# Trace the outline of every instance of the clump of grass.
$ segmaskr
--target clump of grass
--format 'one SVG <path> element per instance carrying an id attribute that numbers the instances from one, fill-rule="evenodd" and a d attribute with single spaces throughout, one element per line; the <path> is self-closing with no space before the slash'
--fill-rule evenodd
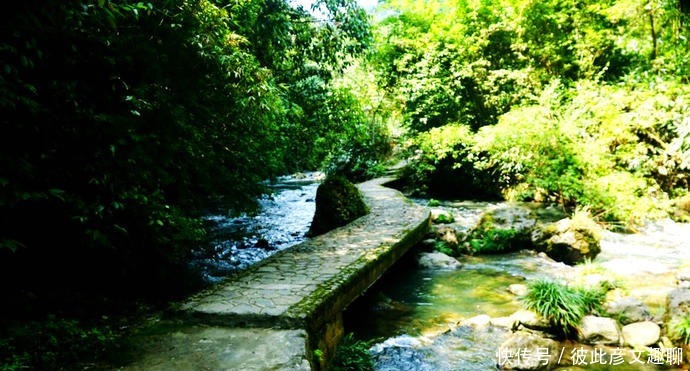
<path id="1" fill-rule="evenodd" d="M 559 336 L 569 338 L 576 334 L 576 328 L 584 315 L 595 312 L 601 312 L 606 293 L 605 288 L 599 287 L 592 289 L 578 287 L 574 288 L 552 280 L 538 280 L 528 285 L 528 291 L 522 300 L 526 309 L 534 311 L 550 322 Z"/>
<path id="2" fill-rule="evenodd" d="M 374 369 L 374 361 L 369 349 L 374 341 L 365 341 L 356 339 L 352 333 L 348 333 L 341 341 L 335 352 L 330 369 L 337 371 L 368 371 Z"/>
<path id="3" fill-rule="evenodd" d="M 690 345 L 690 316 L 676 321 L 670 324 L 670 334 L 673 339 L 685 345 Z"/>

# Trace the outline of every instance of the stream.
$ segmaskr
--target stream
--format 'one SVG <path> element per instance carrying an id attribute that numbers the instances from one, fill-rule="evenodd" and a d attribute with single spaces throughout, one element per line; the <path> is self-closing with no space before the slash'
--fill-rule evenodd
<path id="1" fill-rule="evenodd" d="M 458 325 L 463 321 L 482 315 L 494 318 L 508 316 L 521 308 L 519 300 L 506 289 L 512 284 L 525 283 L 538 278 L 549 278 L 572 282 L 588 275 L 604 272 L 613 276 L 626 287 L 626 294 L 642 298 L 656 319 L 662 317 L 666 295 L 675 282 L 674 270 L 683 264 L 688 265 L 690 226 L 662 220 L 648 226 L 636 234 L 603 233 L 602 252 L 593 263 L 571 267 L 529 251 L 498 255 L 461 257 L 462 268 L 457 270 L 419 268 L 414 252 L 405 257 L 361 298 L 344 313 L 346 332 L 354 332 L 357 338 L 371 341 L 377 370 L 496 370 L 498 348 L 509 331 L 499 327 Z M 256 213 L 233 216 L 221 208 L 206 216 L 214 241 L 211 245 L 196 250 L 191 264 L 202 273 L 207 282 L 216 282 L 232 273 L 246 268 L 281 250 L 305 240 L 315 209 L 314 200 L 317 186 L 324 176 L 320 172 L 279 177 L 275 182 L 267 184 L 272 192 L 259 200 L 260 208 Z M 467 231 L 477 223 L 482 213 L 502 203 L 462 201 L 445 201 L 438 208 L 452 212 L 455 218 L 453 227 L 460 232 Z M 595 370 L 670 370 L 676 368 L 643 364 L 631 365 L 581 365 L 574 369 Z M 569 351 L 580 344 L 562 344 Z M 428 200 L 418 199 L 413 202 L 426 205 Z"/>
<path id="2" fill-rule="evenodd" d="M 193 252 L 192 267 L 200 271 L 204 280 L 209 283 L 217 282 L 232 273 L 246 268 L 270 256 L 276 252 L 292 246 L 305 240 L 315 211 L 315 196 L 317 187 L 325 175 L 320 172 L 310 172 L 278 177 L 274 182 L 265 182 L 271 192 L 258 199 L 259 206 L 257 212 L 250 214 L 232 215 L 231 210 L 220 207 L 215 211 L 206 215 L 205 220 L 209 225 L 213 242 L 208 246 L 199 247 Z"/>
<path id="3" fill-rule="evenodd" d="M 625 288 L 626 294 L 642 298 L 656 319 L 663 315 L 666 295 L 675 284 L 674 270 L 688 261 L 690 226 L 662 220 L 648 226 L 635 235 L 605 232 L 602 238 L 602 252 L 592 263 L 571 267 L 530 251 L 496 255 L 461 257 L 462 268 L 457 270 L 422 268 L 416 264 L 415 251 L 405 258 L 345 313 L 346 332 L 354 332 L 356 337 L 374 342 L 370 350 L 374 356 L 377 370 L 496 370 L 497 352 L 509 330 L 498 327 L 461 325 L 461 322 L 484 314 L 494 318 L 508 316 L 521 308 L 518 298 L 507 290 L 509 285 L 544 278 L 575 282 L 579 279 L 604 273 L 615 278 Z M 452 212 L 457 220 L 453 225 L 457 230 L 464 231 L 475 225 L 483 211 L 501 204 L 466 202 L 444 202 L 439 208 Z M 666 370 L 678 369 L 667 365 L 633 364 L 609 365 L 580 363 L 576 369 L 591 370 Z M 582 344 L 564 343 L 565 354 Z M 574 365 L 568 356 L 559 365 L 564 367 Z M 427 200 L 415 200 L 423 205 Z"/>

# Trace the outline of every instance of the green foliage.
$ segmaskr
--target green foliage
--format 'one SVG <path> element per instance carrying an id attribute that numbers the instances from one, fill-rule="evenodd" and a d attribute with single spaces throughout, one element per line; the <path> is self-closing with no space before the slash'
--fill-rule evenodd
<path id="1" fill-rule="evenodd" d="M 455 221 L 453 215 L 449 213 L 445 213 L 441 214 L 436 218 L 434 222 L 440 224 L 449 224 L 454 222 Z"/>
<path id="2" fill-rule="evenodd" d="M 432 198 L 428 200 L 427 206 L 430 207 L 436 207 L 441 205 L 439 201 Z"/>
<path id="3" fill-rule="evenodd" d="M 263 190 L 260 181 L 290 170 L 318 167 L 342 149 L 349 157 L 348 167 L 361 174 L 375 168 L 377 157 L 371 153 L 387 144 L 385 133 L 369 127 L 356 98 L 333 85 L 333 80 L 372 42 L 367 17 L 354 1 L 323 1 L 325 22 L 318 21 L 308 12 L 282 0 L 253 0 L 238 2 L 195 0 L 154 2 L 78 0 L 45 4 L 31 1 L 12 7 L 4 14 L 0 42 L 3 60 L 0 70 L 0 106 L 4 113 L 0 133 L 0 270 L 6 283 L 18 272 L 30 271 L 37 281 L 22 284 L 41 286 L 42 275 L 56 276 L 55 285 L 86 286 L 95 291 L 125 290 L 123 286 L 160 293 L 188 282 L 184 273 L 190 248 L 201 244 L 206 236 L 198 214 L 213 200 L 221 198 L 229 208 L 250 208 Z"/>
<path id="4" fill-rule="evenodd" d="M 499 253 L 513 251 L 517 250 L 520 246 L 525 246 L 519 232 L 513 229 L 488 229 L 480 232 L 476 231 L 470 236 L 469 242 L 473 253 L 480 254 Z"/>
<path id="5" fill-rule="evenodd" d="M 582 318 L 589 313 L 600 311 L 607 292 L 600 288 L 591 289 L 581 288 L 573 288 L 555 281 L 547 280 L 538 280 L 529 284 L 527 294 L 522 298 L 525 308 L 533 311 L 549 321 L 562 336 L 568 338 L 576 334 L 576 327 Z"/>
<path id="6" fill-rule="evenodd" d="M 690 159 L 687 112 L 690 93 L 685 86 L 669 83 L 664 94 L 639 86 L 629 89 L 582 83 L 576 91 L 555 83 L 543 91 L 538 104 L 515 108 L 500 117 L 496 125 L 483 127 L 476 134 L 455 125 L 449 125 L 417 135 L 409 147 L 415 152 L 406 174 L 407 180 L 421 193 L 476 197 L 500 194 L 509 200 L 557 203 L 569 210 L 586 206 L 597 219 L 613 224 L 637 224 L 648 218 L 662 217 L 672 210 L 669 199 L 687 187 Z"/>
<path id="7" fill-rule="evenodd" d="M 488 174 L 492 171 L 477 164 L 484 164 L 484 153 L 474 151 L 475 139 L 468 127 L 463 125 L 445 125 L 447 126 L 432 129 L 415 137 L 408 145 L 409 150 L 412 154 L 410 163 L 405 169 L 402 175 L 403 181 L 413 187 L 412 193 L 433 195 L 442 197 L 463 196 L 470 198 L 496 198 L 498 194 L 495 182 Z"/>
<path id="8" fill-rule="evenodd" d="M 454 247 L 445 241 L 435 241 L 434 244 L 434 250 L 450 256 L 456 257 L 460 255 L 460 250 L 459 252 L 458 248 Z"/>
<path id="9" fill-rule="evenodd" d="M 5 370 L 32 369 L 57 369 L 75 362 L 85 362 L 89 360 L 94 360 L 116 344 L 117 337 L 114 331 L 108 327 L 102 326 L 93 326 L 71 319 L 66 319 L 49 316 L 45 321 L 31 321 L 9 327 L 0 336 L 0 369 Z"/>
<path id="10" fill-rule="evenodd" d="M 668 199 L 683 194 L 688 185 L 688 118 L 687 61 L 690 49 L 687 13 L 680 11 L 677 2 L 650 2 L 643 4 L 634 1 L 600 2 L 508 0 L 489 2 L 397 0 L 386 2 L 379 22 L 375 25 L 376 53 L 371 57 L 380 85 L 390 91 L 391 101 L 397 101 L 404 124 L 412 138 L 407 144 L 411 162 L 405 176 L 411 191 L 433 196 L 487 198 L 501 195 L 507 199 L 558 203 L 568 210 L 587 205 L 598 219 L 616 225 L 630 225 L 667 214 L 669 207 Z"/>
<path id="11" fill-rule="evenodd" d="M 368 371 L 374 369 L 374 361 L 369 349 L 374 341 L 364 341 L 355 339 L 353 333 L 348 333 L 341 341 L 337 348 L 330 367 L 334 370 L 343 371 Z"/>
<path id="12" fill-rule="evenodd" d="M 669 325 L 670 334 L 673 339 L 685 345 L 690 345 L 690 318 L 685 318 L 677 320 Z"/>
<path id="13" fill-rule="evenodd" d="M 514 251 L 530 246 L 530 237 L 527 231 L 522 232 L 511 228 L 505 229 L 495 227 L 494 223 L 490 216 L 486 215 L 480 222 L 477 227 L 470 231 L 466 239 L 470 246 L 470 252 L 474 254 L 484 254 L 501 253 Z"/>

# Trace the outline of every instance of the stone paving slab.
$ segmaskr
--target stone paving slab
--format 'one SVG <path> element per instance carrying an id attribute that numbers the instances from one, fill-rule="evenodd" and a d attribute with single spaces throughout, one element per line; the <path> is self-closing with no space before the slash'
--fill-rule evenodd
<path id="1" fill-rule="evenodd" d="M 142 338 L 140 352 L 142 357 L 133 364 L 121 369 L 130 371 L 212 370 L 311 370 L 309 362 L 306 357 L 306 330 L 280 330 L 256 328 L 225 328 L 198 326 L 186 326 L 162 335 L 150 335 Z"/>
<path id="2" fill-rule="evenodd" d="M 140 336 L 139 345 L 134 346 L 136 357 L 125 370 L 306 370 L 323 367 L 323 361 L 314 361 L 313 349 L 332 350 L 333 343 L 342 333 L 342 310 L 371 285 L 413 245 L 421 239 L 429 229 L 429 213 L 426 208 L 413 204 L 397 191 L 382 186 L 394 178 L 380 178 L 358 185 L 370 209 L 370 213 L 345 226 L 281 251 L 263 261 L 192 297 L 177 308 L 176 325 L 171 328 L 162 327 L 159 335 L 155 333 Z"/>
<path id="3" fill-rule="evenodd" d="M 270 257 L 263 262 L 193 297 L 180 307 L 187 315 L 220 325 L 267 326 L 287 328 L 301 328 L 325 296 L 351 281 L 353 276 L 372 262 L 384 256 L 399 245 L 411 231 L 428 226 L 428 210 L 410 202 L 396 190 L 381 186 L 393 178 L 380 178 L 358 185 L 370 209 L 370 213 L 347 225 L 282 251 Z"/>

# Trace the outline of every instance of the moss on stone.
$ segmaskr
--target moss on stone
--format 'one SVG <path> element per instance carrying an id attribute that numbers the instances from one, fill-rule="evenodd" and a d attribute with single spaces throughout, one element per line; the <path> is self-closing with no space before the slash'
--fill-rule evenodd
<path id="1" fill-rule="evenodd" d="M 368 213 L 368 209 L 360 192 L 355 185 L 342 176 L 330 176 L 317 188 L 316 201 L 316 211 L 309 232 L 309 236 L 314 236 L 322 234 L 338 227 L 343 226 Z"/>
<path id="2" fill-rule="evenodd" d="M 466 241 L 469 246 L 469 253 L 474 254 L 481 254 L 504 253 L 531 247 L 529 230 L 520 231 L 513 228 L 500 228 L 496 226 L 492 215 L 487 213 L 483 215 L 478 225 L 467 236 Z"/>

